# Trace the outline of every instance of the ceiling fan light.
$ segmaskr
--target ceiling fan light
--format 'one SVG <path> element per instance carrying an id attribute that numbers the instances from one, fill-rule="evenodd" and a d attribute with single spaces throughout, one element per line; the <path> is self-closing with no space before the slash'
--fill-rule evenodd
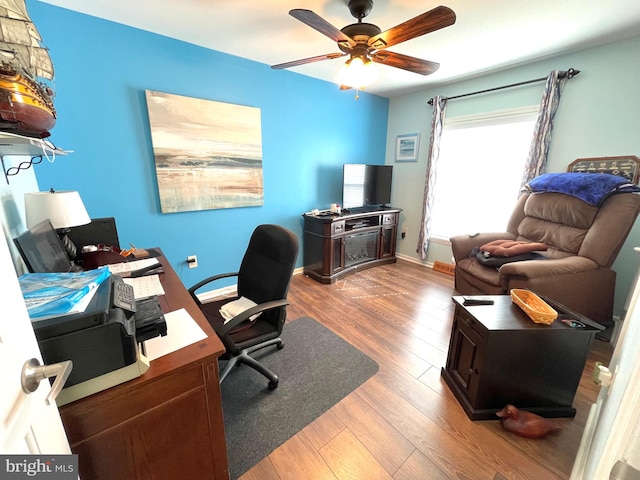
<path id="1" fill-rule="evenodd" d="M 364 60 L 359 56 L 354 56 L 343 65 L 339 71 L 337 77 L 337 82 L 341 85 L 345 85 L 352 88 L 361 89 L 375 82 L 379 77 L 379 72 L 371 60 L 367 58 Z"/>

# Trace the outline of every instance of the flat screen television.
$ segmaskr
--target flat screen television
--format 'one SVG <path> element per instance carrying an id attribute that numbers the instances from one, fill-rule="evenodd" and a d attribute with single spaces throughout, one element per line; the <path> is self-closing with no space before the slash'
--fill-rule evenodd
<path id="1" fill-rule="evenodd" d="M 31 273 L 42 273 L 69 272 L 76 269 L 70 260 L 57 233 L 51 224 L 50 220 L 46 219 L 32 227 L 18 237 L 14 238 L 14 242 L 26 266 Z"/>
<path id="2" fill-rule="evenodd" d="M 392 171 L 394 167 L 387 165 L 344 164 L 343 169 L 343 176 L 342 209 L 352 209 L 365 208 L 379 206 L 384 206 L 390 203 L 391 199 Z"/>

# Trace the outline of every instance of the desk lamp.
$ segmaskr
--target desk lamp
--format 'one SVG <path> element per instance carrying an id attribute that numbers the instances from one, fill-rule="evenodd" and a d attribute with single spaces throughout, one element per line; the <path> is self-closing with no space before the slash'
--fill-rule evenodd
<path id="1" fill-rule="evenodd" d="M 54 191 L 52 187 L 49 192 L 39 192 L 25 193 L 25 209 L 27 229 L 46 219 L 50 220 L 54 229 L 56 229 L 71 262 L 78 256 L 76 247 L 67 235 L 71 227 L 88 224 L 91 220 L 83 203 L 77 191 Z"/>

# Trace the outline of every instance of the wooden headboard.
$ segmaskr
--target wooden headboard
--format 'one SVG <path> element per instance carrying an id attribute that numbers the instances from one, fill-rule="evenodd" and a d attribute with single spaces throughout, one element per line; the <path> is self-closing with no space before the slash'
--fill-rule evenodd
<path id="1" fill-rule="evenodd" d="M 578 159 L 569 164 L 567 172 L 593 173 L 606 173 L 623 176 L 633 183 L 637 185 L 640 178 L 640 159 L 636 156 L 619 156 L 617 157 L 604 157 L 584 158 Z"/>

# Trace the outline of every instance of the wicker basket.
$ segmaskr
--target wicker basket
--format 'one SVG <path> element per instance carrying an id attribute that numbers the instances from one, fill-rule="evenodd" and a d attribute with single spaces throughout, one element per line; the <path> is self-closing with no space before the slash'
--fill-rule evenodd
<path id="1" fill-rule="evenodd" d="M 533 292 L 523 289 L 511 289 L 510 294 L 513 302 L 521 308 L 530 318 L 535 323 L 539 323 L 549 325 L 557 318 L 558 313 Z"/>

